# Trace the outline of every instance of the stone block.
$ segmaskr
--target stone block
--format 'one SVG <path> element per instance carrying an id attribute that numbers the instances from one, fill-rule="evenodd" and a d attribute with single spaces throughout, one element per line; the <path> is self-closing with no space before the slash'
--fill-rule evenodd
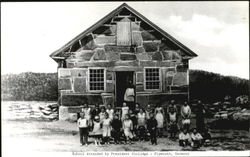
<path id="1" fill-rule="evenodd" d="M 77 113 L 70 113 L 69 111 L 69 107 L 61 106 L 59 106 L 59 120 L 64 121 L 70 121 L 74 122 L 77 121 Z"/>
<path id="2" fill-rule="evenodd" d="M 102 48 L 98 48 L 94 50 L 95 52 L 93 56 L 93 60 L 106 60 L 105 50 Z"/>
<path id="3" fill-rule="evenodd" d="M 144 53 L 140 53 L 136 54 L 137 60 L 151 60 L 151 59 L 147 53 L 145 51 Z"/>
<path id="4" fill-rule="evenodd" d="M 95 39 L 95 43 L 98 44 L 116 44 L 116 36 L 106 36 L 100 35 L 102 36 L 97 36 Z"/>
<path id="5" fill-rule="evenodd" d="M 80 69 L 71 69 L 71 77 L 86 77 L 87 73 L 87 69 L 82 68 Z"/>
<path id="6" fill-rule="evenodd" d="M 143 40 L 142 39 L 141 32 L 135 31 L 133 31 L 132 34 L 132 45 L 141 46 L 142 46 Z"/>
<path id="7" fill-rule="evenodd" d="M 73 62 L 67 62 L 67 68 L 74 68 L 75 67 L 75 63 Z"/>
<path id="8" fill-rule="evenodd" d="M 173 81 L 173 85 L 187 85 L 188 84 L 187 79 L 187 73 L 185 72 L 177 72 L 174 76 Z"/>
<path id="9" fill-rule="evenodd" d="M 71 79 L 69 78 L 59 78 L 58 81 L 58 89 L 61 90 L 71 90 L 72 88 L 71 83 Z"/>
<path id="10" fill-rule="evenodd" d="M 105 52 L 129 52 L 133 51 L 131 47 L 132 46 L 124 46 L 110 45 L 105 45 L 104 48 L 105 48 Z"/>
<path id="11" fill-rule="evenodd" d="M 80 50 L 82 51 L 74 52 L 73 54 L 74 58 L 86 61 L 89 61 L 90 60 L 94 53 L 94 51 L 92 50 Z"/>
<path id="12" fill-rule="evenodd" d="M 162 61 L 163 60 L 163 56 L 160 51 L 155 52 L 152 56 L 152 60 Z"/>
<path id="13" fill-rule="evenodd" d="M 93 94 L 88 94 L 84 95 L 84 94 L 79 95 L 75 94 L 68 94 L 66 95 L 62 95 L 61 98 L 61 102 L 62 106 L 80 106 L 84 104 L 85 103 L 91 104 L 102 103 L 102 98 L 100 94 L 92 95 Z"/>
<path id="14" fill-rule="evenodd" d="M 139 103 L 142 108 L 145 108 L 147 106 L 148 102 L 148 96 L 146 95 L 137 95 L 136 98 L 136 102 Z"/>
<path id="15" fill-rule="evenodd" d="M 122 60 L 126 60 L 124 61 L 129 60 L 136 60 L 136 55 L 133 53 L 121 53 L 120 56 L 121 61 Z"/>
<path id="16" fill-rule="evenodd" d="M 153 41 L 151 42 L 143 42 L 143 46 L 146 52 L 153 52 L 158 51 L 159 46 L 159 42 L 155 42 Z"/>
<path id="17" fill-rule="evenodd" d="M 106 76 L 106 80 L 113 80 L 113 72 L 111 72 L 107 71 Z"/>
<path id="18" fill-rule="evenodd" d="M 145 52 L 145 50 L 143 46 L 139 46 L 137 47 L 136 48 L 136 53 L 141 53 Z"/>
<path id="19" fill-rule="evenodd" d="M 159 49 L 160 51 L 171 50 L 171 49 L 165 42 L 161 42 L 159 46 Z"/>
<path id="20" fill-rule="evenodd" d="M 85 38 L 81 39 L 81 42 L 83 46 L 82 46 L 81 50 L 92 50 L 98 47 L 95 43 L 93 39 L 93 36 L 91 35 L 86 36 Z"/>
<path id="21" fill-rule="evenodd" d="M 72 69 L 60 68 L 58 70 L 58 78 L 63 78 L 72 76 L 71 75 L 71 71 L 70 70 Z"/>
<path id="22" fill-rule="evenodd" d="M 148 32 L 149 31 L 142 31 L 142 33 L 141 34 L 144 41 L 149 40 L 157 40 L 157 39 L 153 34 Z"/>
<path id="23" fill-rule="evenodd" d="M 85 93 L 86 91 L 87 86 L 86 85 L 86 77 L 76 78 L 78 77 L 74 78 L 74 92 L 81 93 Z"/>
<path id="24" fill-rule="evenodd" d="M 106 52 L 107 60 L 112 61 L 116 61 L 120 60 L 120 53 L 116 52 Z"/>
<path id="25" fill-rule="evenodd" d="M 136 92 L 140 92 L 144 91 L 144 87 L 143 84 L 136 84 Z"/>

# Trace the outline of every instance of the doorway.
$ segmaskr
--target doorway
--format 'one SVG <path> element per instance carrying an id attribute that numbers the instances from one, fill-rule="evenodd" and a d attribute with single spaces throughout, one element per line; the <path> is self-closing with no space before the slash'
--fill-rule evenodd
<path id="1" fill-rule="evenodd" d="M 115 89 L 116 93 L 116 107 L 122 107 L 122 104 L 124 100 L 124 95 L 127 87 L 129 83 L 129 81 L 132 81 L 134 85 L 134 72 L 132 71 L 118 71 L 120 72 L 116 72 L 116 91 Z"/>

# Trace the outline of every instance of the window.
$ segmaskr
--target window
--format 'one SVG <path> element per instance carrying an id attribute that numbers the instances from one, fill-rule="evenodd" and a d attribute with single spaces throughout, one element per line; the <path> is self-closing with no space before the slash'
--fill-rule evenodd
<path id="1" fill-rule="evenodd" d="M 104 84 L 105 76 L 104 69 L 89 69 L 89 90 L 92 91 L 102 91 L 104 90 L 105 82 Z"/>
<path id="2" fill-rule="evenodd" d="M 161 89 L 160 86 L 160 69 L 158 68 L 145 68 L 145 89 L 150 90 L 157 90 Z"/>

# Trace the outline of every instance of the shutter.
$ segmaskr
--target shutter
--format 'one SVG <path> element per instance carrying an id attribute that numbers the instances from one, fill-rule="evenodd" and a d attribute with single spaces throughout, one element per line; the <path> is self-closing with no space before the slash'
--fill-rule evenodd
<path id="1" fill-rule="evenodd" d="M 129 22 L 117 22 L 117 45 L 122 46 L 130 46 L 131 44 L 131 23 Z"/>

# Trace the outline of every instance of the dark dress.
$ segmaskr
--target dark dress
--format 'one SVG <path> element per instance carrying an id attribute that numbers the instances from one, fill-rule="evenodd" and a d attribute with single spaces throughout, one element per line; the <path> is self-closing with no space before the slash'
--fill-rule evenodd
<path id="1" fill-rule="evenodd" d="M 122 127 L 122 123 L 121 120 L 117 119 L 113 119 L 113 121 L 111 123 L 112 129 L 113 127 L 112 133 L 113 139 L 114 137 L 114 142 L 116 143 L 120 141 L 120 137 L 121 135 L 120 131 Z"/>
<path id="2" fill-rule="evenodd" d="M 199 133 L 203 133 L 205 128 L 205 115 L 203 111 L 205 111 L 204 105 L 202 104 L 198 104 L 197 108 L 196 117 L 196 126 L 197 130 Z"/>
<path id="3" fill-rule="evenodd" d="M 150 118 L 147 122 L 147 128 L 150 134 L 150 139 L 152 144 L 157 144 L 157 137 L 156 139 L 157 135 L 157 120 L 154 118 Z"/>

